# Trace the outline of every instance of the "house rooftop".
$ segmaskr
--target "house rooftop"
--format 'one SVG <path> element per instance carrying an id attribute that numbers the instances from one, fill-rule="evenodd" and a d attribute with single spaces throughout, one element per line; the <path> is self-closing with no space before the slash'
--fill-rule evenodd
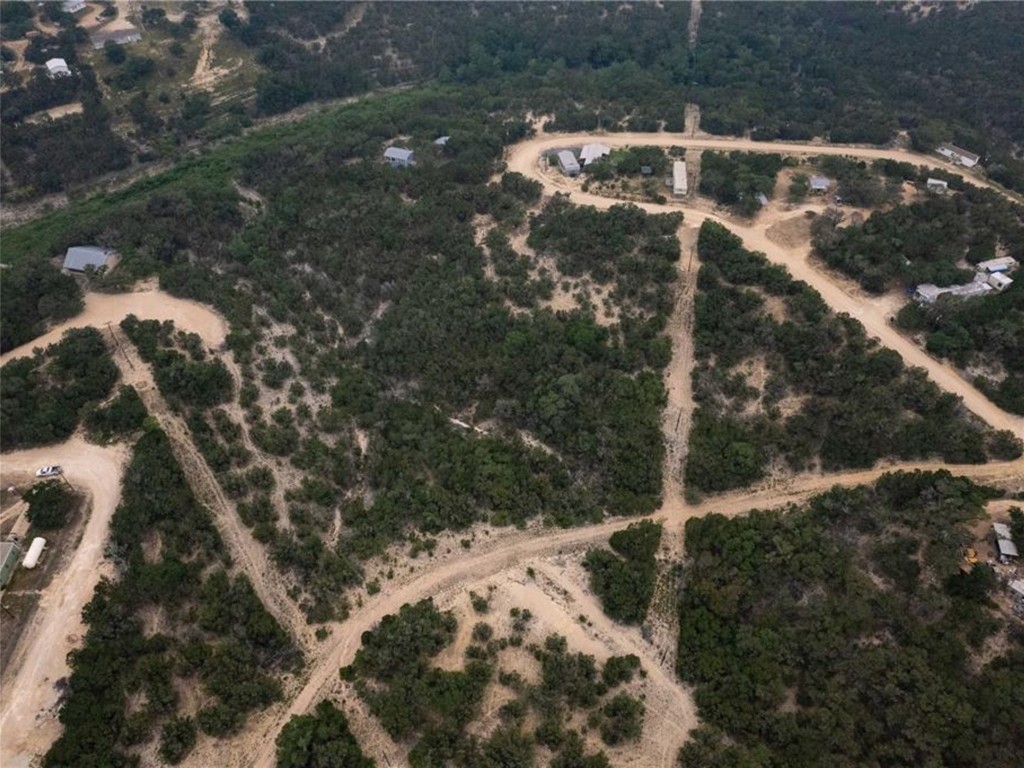
<path id="1" fill-rule="evenodd" d="M 997 545 L 1000 555 L 1006 557 L 1011 557 L 1015 558 L 1019 557 L 1019 552 L 1014 542 L 1007 539 L 997 539 Z"/>
<path id="2" fill-rule="evenodd" d="M 109 249 L 97 246 L 71 246 L 67 251 L 63 265 L 64 269 L 81 272 L 90 267 L 97 268 L 106 265 L 108 257 L 113 252 Z"/>
<path id="3" fill-rule="evenodd" d="M 831 185 L 831 181 L 826 177 L 817 175 L 810 178 L 810 188 L 817 191 L 823 191 L 829 189 Z"/>
<path id="4" fill-rule="evenodd" d="M 390 159 L 402 160 L 406 161 L 411 159 L 414 155 L 414 151 L 410 149 L 399 147 L 388 147 L 384 153 L 384 157 Z"/>
<path id="5" fill-rule="evenodd" d="M 944 144 L 939 147 L 940 150 L 945 150 L 949 152 L 954 153 L 974 163 L 980 162 L 980 156 L 951 144 Z"/>
<path id="6" fill-rule="evenodd" d="M 1003 523 L 994 522 L 993 525 L 993 529 L 997 537 L 1001 539 L 1012 539 L 1012 534 L 1009 526 Z"/>

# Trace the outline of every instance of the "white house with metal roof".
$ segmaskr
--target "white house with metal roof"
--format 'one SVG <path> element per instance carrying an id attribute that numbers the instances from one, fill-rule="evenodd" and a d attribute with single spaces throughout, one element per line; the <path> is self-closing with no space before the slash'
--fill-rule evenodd
<path id="1" fill-rule="evenodd" d="M 64 58 L 52 58 L 45 62 L 48 75 L 53 78 L 68 76 L 72 74 Z"/>
<path id="2" fill-rule="evenodd" d="M 393 167 L 411 167 L 416 165 L 414 151 L 411 149 L 399 147 L 388 147 L 384 153 L 384 158 L 387 163 Z"/>
<path id="3" fill-rule="evenodd" d="M 580 163 L 585 167 L 598 160 L 603 157 L 610 155 L 610 149 L 607 145 L 599 143 L 591 143 L 583 146 L 580 152 Z"/>
<path id="4" fill-rule="evenodd" d="M 97 246 L 72 246 L 67 250 L 63 265 L 63 269 L 74 272 L 84 272 L 90 268 L 95 270 L 107 266 L 112 250 Z"/>
<path id="5" fill-rule="evenodd" d="M 975 266 L 978 270 L 988 273 L 1007 272 L 1013 270 L 1017 265 L 1017 260 L 1011 256 L 1006 256 L 980 262 Z"/>
<path id="6" fill-rule="evenodd" d="M 944 194 L 948 191 L 948 181 L 932 178 L 927 178 L 926 187 L 928 191 Z"/>

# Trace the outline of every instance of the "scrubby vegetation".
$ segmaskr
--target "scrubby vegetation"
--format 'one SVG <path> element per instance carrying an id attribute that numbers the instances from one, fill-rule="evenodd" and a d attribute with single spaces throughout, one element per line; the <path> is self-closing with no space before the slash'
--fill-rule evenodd
<path id="1" fill-rule="evenodd" d="M 583 564 L 590 573 L 590 588 L 600 597 L 605 613 L 615 620 L 627 623 L 641 623 L 645 618 L 654 590 L 657 573 L 656 553 L 660 542 L 662 530 L 660 524 L 648 520 L 630 525 L 627 529 L 614 533 L 609 540 L 610 550 L 600 548 L 590 549 Z"/>
<path id="2" fill-rule="evenodd" d="M 997 582 L 988 566 L 979 564 L 968 573 L 961 572 L 962 546 L 972 541 L 966 525 L 982 514 L 988 490 L 941 472 L 885 475 L 872 487 L 832 490 L 789 512 L 757 512 L 733 520 L 714 515 L 686 522 L 687 569 L 681 607 L 678 664 L 681 677 L 695 686 L 702 726 L 682 750 L 680 766 L 790 765 L 1015 766 L 1024 743 L 1015 712 L 1017 692 L 1024 683 L 1024 649 L 1014 620 L 1001 617 L 990 598 Z"/>
<path id="3" fill-rule="evenodd" d="M 0 447 L 6 450 L 58 442 L 67 438 L 75 431 L 86 406 L 107 399 L 119 375 L 100 332 L 93 328 L 67 330 L 61 341 L 32 356 L 18 358 L 7 363 L 0 372 L 0 410 L 3 428 L 0 432 Z"/>
<path id="4" fill-rule="evenodd" d="M 467 650 L 464 670 L 446 671 L 430 665 L 430 660 L 454 639 L 458 624 L 451 613 L 440 613 L 428 599 L 385 617 L 377 628 L 363 635 L 363 644 L 352 665 L 341 671 L 394 738 L 413 742 L 408 761 L 414 768 L 442 764 L 458 766 L 534 766 L 545 751 L 554 756 L 551 765 L 596 768 L 610 765 L 603 753 L 585 754 L 580 734 L 569 725 L 576 715 L 585 715 L 588 727 L 596 728 L 608 745 L 640 738 L 645 704 L 625 691 L 610 692 L 630 682 L 640 663 L 635 656 L 609 658 L 602 672 L 592 656 L 570 652 L 565 638 L 553 634 L 540 645 L 529 646 L 541 670 L 538 684 L 528 685 L 521 675 L 499 670 L 503 652 L 522 645 L 531 617 L 528 610 L 512 609 L 512 633 L 507 637 L 495 638 L 490 624 L 478 623 L 473 632 L 474 643 Z M 477 719 L 484 691 L 492 681 L 498 665 L 497 681 L 517 695 L 500 709 L 503 724 L 482 742 L 466 733 L 466 726 Z M 540 724 L 532 735 L 521 729 L 530 710 L 538 715 Z"/>
<path id="5" fill-rule="evenodd" d="M 850 317 L 834 315 L 808 285 L 792 280 L 784 268 L 769 264 L 762 255 L 744 250 L 739 239 L 720 226 L 707 221 L 701 228 L 697 249 L 702 262 L 695 308 L 695 349 L 698 364 L 694 371 L 695 413 L 686 468 L 687 484 L 705 491 L 719 491 L 757 481 L 772 462 L 784 461 L 792 470 L 869 466 L 886 455 L 907 459 L 938 455 L 948 462 L 980 462 L 1022 452 L 1019 439 L 990 433 L 975 425 L 954 395 L 944 393 L 919 370 L 905 368 L 898 355 L 869 339 L 860 323 Z"/>
<path id="6" fill-rule="evenodd" d="M 701 155 L 699 191 L 743 215 L 751 216 L 761 208 L 760 195 L 771 199 L 775 187 L 777 175 L 784 165 L 781 155 L 768 153 L 738 152 L 723 153 L 708 151 Z"/>
<path id="7" fill-rule="evenodd" d="M 940 299 L 934 306 L 926 306 L 913 302 L 904 306 L 895 318 L 899 327 L 912 332 L 923 334 L 927 350 L 936 356 L 948 359 L 961 368 L 979 370 L 974 381 L 996 404 L 1010 412 L 1024 415 L 1024 280 L 1018 278 L 1008 289 L 999 294 L 966 301 Z"/>
<path id="8" fill-rule="evenodd" d="M 814 225 L 815 252 L 830 266 L 858 280 L 866 290 L 878 293 L 897 287 L 911 288 L 920 283 L 930 282 L 943 286 L 969 281 L 973 275 L 972 265 L 1005 253 L 1021 253 L 1024 249 L 1024 207 L 1013 204 L 994 191 L 967 185 L 962 192 L 945 196 L 930 195 L 924 200 L 907 205 L 898 205 L 888 211 L 872 213 L 863 224 L 837 228 L 835 219 L 821 216 Z"/>
<path id="9" fill-rule="evenodd" d="M 159 753 L 166 762 L 176 763 L 185 757 L 197 738 L 197 729 L 217 737 L 238 731 L 249 712 L 266 706 L 282 696 L 277 674 L 302 662 L 289 637 L 263 607 L 245 576 L 230 577 L 224 568 L 224 549 L 208 512 L 196 500 L 163 432 L 156 429 L 146 432 L 137 443 L 123 481 L 121 500 L 111 522 L 110 550 L 118 565 L 117 581 L 102 580 L 83 614 L 88 629 L 82 647 L 69 656 L 72 670 L 60 718 L 65 730 L 43 760 L 46 767 L 132 765 L 129 750 L 160 735 Z M 202 687 L 207 700 L 199 712 L 183 712 L 174 682 L 177 677 Z M 157 611 L 163 618 L 161 632 L 144 629 L 142 614 Z M 129 698 L 142 703 L 129 709 Z"/>
<path id="10" fill-rule="evenodd" d="M 122 385 L 116 397 L 107 404 L 88 410 L 84 419 L 90 438 L 102 443 L 131 435 L 142 427 L 147 414 L 146 408 L 134 387 Z"/>

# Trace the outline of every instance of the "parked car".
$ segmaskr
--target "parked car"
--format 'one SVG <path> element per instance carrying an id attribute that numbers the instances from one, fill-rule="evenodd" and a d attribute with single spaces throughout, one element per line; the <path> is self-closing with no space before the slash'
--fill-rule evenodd
<path id="1" fill-rule="evenodd" d="M 58 476 L 62 474 L 62 466 L 44 466 L 39 468 L 36 472 L 36 477 L 45 478 Z"/>

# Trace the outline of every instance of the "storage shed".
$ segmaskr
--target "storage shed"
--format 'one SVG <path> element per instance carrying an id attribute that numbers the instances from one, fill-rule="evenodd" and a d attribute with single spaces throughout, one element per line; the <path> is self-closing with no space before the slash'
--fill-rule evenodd
<path id="1" fill-rule="evenodd" d="M 948 181 L 932 178 L 928 178 L 926 184 L 927 190 L 941 194 L 945 194 L 948 190 Z"/>
<path id="2" fill-rule="evenodd" d="M 67 250 L 63 266 L 66 270 L 74 272 L 84 272 L 89 268 L 98 269 L 107 265 L 110 256 L 113 250 L 97 246 L 72 246 Z"/>
<path id="3" fill-rule="evenodd" d="M 0 542 L 0 588 L 6 587 L 17 567 L 21 554 L 21 549 L 17 542 L 11 541 Z"/>
<path id="4" fill-rule="evenodd" d="M 568 150 L 562 150 L 557 153 L 557 160 L 562 173 L 568 176 L 573 177 L 578 176 L 580 170 L 580 166 L 572 152 Z"/>
<path id="5" fill-rule="evenodd" d="M 31 569 L 35 568 L 45 548 L 46 542 L 42 536 L 34 538 L 24 559 L 23 566 L 27 569 Z"/>
<path id="6" fill-rule="evenodd" d="M 831 181 L 826 177 L 818 175 L 810 177 L 809 185 L 811 190 L 815 192 L 827 192 L 831 186 Z"/>
<path id="7" fill-rule="evenodd" d="M 987 281 L 990 286 L 997 291 L 1002 291 L 1009 287 L 1014 282 L 1012 278 L 1001 272 L 995 272 L 987 275 Z"/>
<path id="8" fill-rule="evenodd" d="M 674 196 L 685 196 L 688 192 L 686 161 L 673 161 L 672 187 Z"/>
<path id="9" fill-rule="evenodd" d="M 610 148 L 606 145 L 599 143 L 592 143 L 583 146 L 580 153 L 580 160 L 583 166 L 585 167 L 601 158 L 610 155 Z"/>

